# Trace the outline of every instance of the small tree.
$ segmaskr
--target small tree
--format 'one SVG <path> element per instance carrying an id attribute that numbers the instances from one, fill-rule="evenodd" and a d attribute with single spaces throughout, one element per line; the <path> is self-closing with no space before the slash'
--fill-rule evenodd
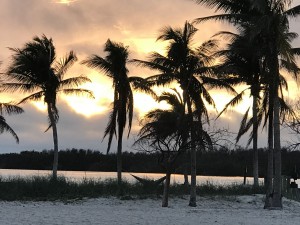
<path id="1" fill-rule="evenodd" d="M 165 110 L 155 109 L 147 113 L 142 121 L 141 120 L 142 127 L 138 135 L 138 140 L 133 144 L 141 147 L 146 146 L 147 150 L 145 151 L 158 151 L 161 153 L 160 162 L 161 166 L 166 170 L 166 178 L 164 186 L 163 198 L 162 203 L 162 207 L 168 207 L 168 200 L 170 181 L 171 174 L 174 170 L 174 164 L 179 155 L 185 151 L 188 145 L 186 138 L 187 126 L 186 127 L 187 117 L 184 113 L 184 106 L 183 101 L 179 93 L 174 89 L 172 90 L 176 93 L 165 92 L 156 100 L 161 101 L 166 101 L 172 108 Z"/>

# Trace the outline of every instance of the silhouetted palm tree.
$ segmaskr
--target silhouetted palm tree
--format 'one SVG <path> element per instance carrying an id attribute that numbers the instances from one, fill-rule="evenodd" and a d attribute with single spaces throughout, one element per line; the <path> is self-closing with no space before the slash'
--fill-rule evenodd
<path id="1" fill-rule="evenodd" d="M 288 19 L 297 17 L 300 13 L 300 6 L 296 6 L 292 8 L 288 9 L 291 6 L 292 0 L 250 0 L 231 2 L 233 1 L 213 0 L 195 0 L 198 4 L 203 4 L 209 7 L 224 11 L 225 14 L 216 15 L 208 17 L 195 19 L 198 22 L 209 20 L 225 20 L 237 25 L 240 30 L 247 30 L 251 38 L 259 40 L 263 46 L 264 72 L 268 73 L 269 103 L 268 119 L 269 121 L 269 134 L 268 143 L 269 147 L 268 186 L 265 208 L 273 207 L 278 208 L 282 208 L 281 190 L 281 158 L 280 135 L 280 100 L 279 95 L 280 75 L 279 71 L 281 66 L 289 69 L 295 65 L 294 53 L 299 54 L 299 49 L 293 51 L 290 44 L 290 39 L 295 37 L 295 34 L 289 33 L 289 23 Z M 274 150 L 274 161 L 275 173 L 274 186 L 271 181 L 273 176 L 272 164 L 273 160 L 273 148 Z M 279 62 L 280 57 L 284 63 L 280 65 Z M 295 75 L 297 73 L 297 68 L 294 68 Z"/>
<path id="2" fill-rule="evenodd" d="M 164 190 L 162 203 L 162 207 L 168 207 L 168 200 L 170 181 L 171 174 L 174 170 L 174 164 L 179 155 L 187 151 L 188 144 L 187 137 L 188 128 L 187 125 L 188 119 L 185 113 L 184 114 L 185 108 L 181 96 L 176 89 L 172 89 L 174 93 L 168 92 L 164 92 L 157 98 L 157 102 L 166 101 L 171 108 L 163 110 L 161 109 L 154 109 L 147 113 L 141 121 L 142 127 L 138 134 L 138 139 L 133 145 L 147 145 L 147 150 L 158 151 L 161 153 L 161 165 L 165 168 L 166 174 L 166 178 L 164 186 Z"/>
<path id="3" fill-rule="evenodd" d="M 64 79 L 64 75 L 77 59 L 73 51 L 69 52 L 63 59 L 56 61 L 56 52 L 51 38 L 49 39 L 44 35 L 41 37 L 34 37 L 32 42 L 27 42 L 23 48 L 9 48 L 13 52 L 12 61 L 7 71 L 7 75 L 5 83 L 3 85 L 4 90 L 13 92 L 18 91 L 24 94 L 26 93 L 30 93 L 30 95 L 22 99 L 19 103 L 25 103 L 29 101 L 39 101 L 43 100 L 47 105 L 47 109 L 49 122 L 49 126 L 46 131 L 51 128 L 53 132 L 54 149 L 53 172 L 53 179 L 57 179 L 58 159 L 58 137 L 56 124 L 59 118 L 59 114 L 56 105 L 57 98 L 56 97 L 59 92 L 66 94 L 73 94 L 80 95 L 84 94 L 89 97 L 93 97 L 91 91 L 80 88 L 73 88 L 91 80 L 86 77 L 81 76 Z"/>
<path id="4" fill-rule="evenodd" d="M 152 92 L 143 78 L 137 77 L 129 77 L 126 65 L 128 61 L 128 47 L 126 47 L 121 43 L 113 42 L 108 39 L 105 45 L 104 51 L 108 54 L 104 58 L 97 55 L 93 55 L 81 62 L 91 68 L 94 68 L 104 73 L 113 80 L 114 96 L 109 122 L 104 133 L 104 139 L 108 134 L 108 141 L 107 154 L 110 150 L 113 136 L 116 135 L 118 139 L 117 150 L 117 173 L 119 190 L 121 194 L 122 174 L 122 139 L 128 116 L 128 136 L 129 136 L 132 124 L 134 100 L 132 88 L 144 91 L 152 94 Z"/>
<path id="5" fill-rule="evenodd" d="M 246 133 L 252 125 L 252 131 L 248 142 L 248 146 L 252 140 L 253 148 L 253 168 L 254 186 L 258 186 L 258 152 L 257 148 L 258 134 L 258 127 L 262 120 L 263 112 L 266 108 L 262 107 L 260 93 L 266 93 L 267 88 L 263 81 L 264 78 L 262 72 L 261 65 L 260 48 L 259 43 L 256 43 L 249 39 L 247 34 L 241 35 L 229 32 L 221 32 L 216 35 L 225 35 L 225 39 L 230 40 L 230 42 L 225 50 L 220 51 L 215 55 L 221 57 L 222 63 L 216 67 L 216 71 L 224 76 L 227 81 L 233 85 L 239 85 L 244 84 L 248 86 L 247 88 L 242 91 L 236 96 L 225 106 L 220 115 L 229 107 L 233 107 L 241 102 L 246 91 L 250 91 L 250 96 L 252 96 L 252 118 L 248 121 L 248 117 L 250 106 L 244 114 L 236 140 L 238 142 L 242 135 Z"/>
<path id="6" fill-rule="evenodd" d="M 217 43 L 213 40 L 205 42 L 197 48 L 192 48 L 192 40 L 197 30 L 192 24 L 186 22 L 183 28 L 178 28 L 166 27 L 161 30 L 161 33 L 157 39 L 158 40 L 168 41 L 166 57 L 154 51 L 150 56 L 148 61 L 138 60 L 134 61 L 139 65 L 144 66 L 159 71 L 159 74 L 149 77 L 147 80 L 154 85 L 166 85 L 176 81 L 183 91 L 183 102 L 187 109 L 188 121 L 190 131 L 191 145 L 190 149 L 191 153 L 191 185 L 190 206 L 196 206 L 196 147 L 195 143 L 196 137 L 196 133 L 192 126 L 194 118 L 196 118 L 198 122 L 198 127 L 202 132 L 202 119 L 208 120 L 208 115 L 205 102 L 214 106 L 214 102 L 207 89 L 212 87 L 221 88 L 223 87 L 228 88 L 233 91 L 226 83 L 212 77 L 210 68 L 214 59 L 211 55 L 217 48 Z M 198 131 L 199 139 L 203 139 L 204 133 Z M 192 108 L 193 104 L 195 108 L 195 114 Z"/>

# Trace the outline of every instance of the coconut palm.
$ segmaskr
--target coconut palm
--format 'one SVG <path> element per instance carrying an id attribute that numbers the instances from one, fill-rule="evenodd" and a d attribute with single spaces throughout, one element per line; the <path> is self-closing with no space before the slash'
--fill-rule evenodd
<path id="1" fill-rule="evenodd" d="M 252 127 L 252 131 L 249 139 L 248 144 L 253 143 L 253 168 L 254 186 L 258 186 L 258 157 L 257 150 L 258 128 L 262 121 L 264 114 L 265 116 L 265 124 L 268 117 L 268 98 L 269 94 L 266 75 L 262 68 L 264 63 L 261 54 L 261 48 L 260 43 L 255 42 L 255 40 L 248 39 L 249 35 L 245 34 L 241 35 L 229 32 L 221 32 L 217 35 L 226 35 L 226 39 L 230 41 L 227 48 L 218 52 L 215 56 L 220 56 L 223 60 L 222 64 L 217 66 L 216 69 L 222 76 L 227 76 L 226 80 L 234 85 L 246 84 L 248 87 L 241 92 L 228 103 L 220 114 L 227 110 L 228 107 L 234 106 L 240 102 L 248 89 L 253 100 L 252 107 L 252 113 L 253 117 L 248 120 L 249 107 L 244 116 L 241 122 L 241 125 L 236 139 L 238 142 L 242 135 L 249 131 L 250 127 Z M 280 102 L 281 115 L 288 113 L 293 115 L 293 111 L 287 105 L 281 97 Z M 280 89 L 287 89 L 287 83 L 284 77 L 281 75 Z"/>
<path id="2" fill-rule="evenodd" d="M 226 12 L 222 14 L 196 19 L 197 22 L 202 22 L 208 20 L 225 20 L 237 25 L 240 30 L 247 30 L 251 38 L 259 40 L 262 45 L 263 57 L 265 63 L 264 70 L 268 76 L 269 100 L 268 121 L 269 119 L 269 136 L 268 140 L 269 150 L 269 161 L 268 172 L 269 182 L 266 200 L 265 208 L 273 207 L 278 208 L 282 208 L 281 191 L 281 160 L 280 137 L 280 119 L 279 112 L 280 104 L 279 91 L 280 77 L 279 68 L 280 70 L 279 58 L 286 62 L 280 66 L 291 67 L 296 64 L 294 56 L 295 53 L 299 54 L 299 50 L 292 50 L 290 42 L 291 38 L 296 34 L 290 35 L 289 31 L 289 23 L 288 19 L 297 17 L 300 13 L 300 6 L 296 6 L 292 8 L 288 9 L 291 6 L 292 0 L 248 0 L 235 2 L 219 0 L 196 0 L 197 3 Z M 274 191 L 272 191 L 272 165 L 273 158 L 272 153 L 274 147 L 274 166 L 275 168 Z M 295 74 L 298 72 L 295 67 Z"/>
<path id="3" fill-rule="evenodd" d="M 118 140 L 117 149 L 117 174 L 119 190 L 121 194 L 122 174 L 122 141 L 124 130 L 128 120 L 128 137 L 131 130 L 133 114 L 133 108 L 134 104 L 132 88 L 150 93 L 152 93 L 151 89 L 149 89 L 144 79 L 139 77 L 129 77 L 126 65 L 128 61 L 129 52 L 128 51 L 128 47 L 125 47 L 122 43 L 112 42 L 109 38 L 105 44 L 104 50 L 107 54 L 104 58 L 97 55 L 92 55 L 82 62 L 84 64 L 91 68 L 93 68 L 105 73 L 113 81 L 114 95 L 114 100 L 112 104 L 112 108 L 109 121 L 104 134 L 104 139 L 108 134 L 108 141 L 107 154 L 110 150 L 113 136 L 116 135 Z"/>
<path id="4" fill-rule="evenodd" d="M 162 203 L 162 207 L 168 207 L 168 200 L 170 181 L 171 174 L 174 170 L 174 164 L 179 155 L 183 153 L 187 150 L 187 118 L 184 112 L 184 105 L 181 96 L 176 89 L 172 89 L 174 93 L 168 92 L 164 92 L 157 98 L 157 102 L 166 101 L 171 108 L 165 110 L 159 109 L 153 109 L 145 115 L 141 122 L 142 126 L 138 134 L 138 139 L 133 145 L 147 145 L 147 149 L 152 149 L 161 153 L 161 165 L 165 168 L 166 174 L 166 180 L 164 186 L 163 198 Z"/>
<path id="5" fill-rule="evenodd" d="M 258 152 L 257 147 L 258 133 L 258 128 L 262 118 L 262 113 L 258 114 L 260 102 L 260 94 L 261 92 L 265 93 L 266 88 L 261 80 L 263 79 L 261 72 L 261 66 L 259 54 L 260 50 L 258 43 L 252 43 L 246 35 L 241 36 L 241 35 L 229 32 L 221 32 L 217 35 L 224 35 L 230 42 L 225 50 L 220 51 L 215 55 L 221 57 L 222 61 L 221 65 L 218 65 L 216 69 L 221 76 L 226 76 L 228 81 L 234 85 L 246 84 L 248 87 L 241 92 L 230 101 L 224 108 L 219 115 L 226 111 L 228 107 L 232 107 L 241 102 L 246 92 L 250 90 L 250 95 L 253 98 L 252 111 L 253 118 L 248 121 L 248 115 L 250 108 L 246 111 L 241 123 L 240 129 L 237 136 L 236 141 L 238 142 L 242 135 L 248 131 L 251 126 L 253 127 L 248 144 L 253 143 L 253 170 L 254 186 L 258 186 Z"/>
<path id="6" fill-rule="evenodd" d="M 39 101 L 43 100 L 47 107 L 49 125 L 46 131 L 51 128 L 53 132 L 54 151 L 53 170 L 53 179 L 57 179 L 58 159 L 58 140 L 57 127 L 56 125 L 59 119 L 59 113 L 56 105 L 57 99 L 57 95 L 60 91 L 65 94 L 86 95 L 89 97 L 93 97 L 91 91 L 80 88 L 73 88 L 91 80 L 84 76 L 80 76 L 64 79 L 64 76 L 69 68 L 73 65 L 77 58 L 74 52 L 70 51 L 65 57 L 58 61 L 56 61 L 56 51 L 52 39 L 43 35 L 40 37 L 35 37 L 22 48 L 9 48 L 13 52 L 12 61 L 6 73 L 7 74 L 3 89 L 12 92 L 18 91 L 23 94 L 30 93 L 27 97 L 23 98 L 18 104 L 25 103 L 29 101 Z"/>
<path id="7" fill-rule="evenodd" d="M 194 118 L 196 118 L 198 122 L 198 128 L 202 131 L 202 119 L 208 120 L 208 115 L 205 102 L 214 106 L 214 102 L 207 89 L 213 87 L 225 87 L 233 91 L 226 83 L 212 77 L 210 68 L 214 59 L 210 56 L 217 48 L 217 43 L 213 40 L 208 41 L 196 48 L 192 48 L 192 40 L 197 30 L 192 24 L 186 22 L 183 28 L 164 27 L 161 32 L 157 40 L 168 41 L 166 57 L 154 51 L 150 56 L 148 61 L 138 60 L 133 61 L 138 65 L 159 71 L 159 74 L 149 77 L 147 80 L 154 85 L 166 85 L 176 81 L 183 91 L 183 102 L 186 108 L 185 112 L 189 118 L 188 122 L 190 131 L 189 133 L 191 141 L 190 140 L 191 162 L 191 192 L 189 205 L 195 207 L 196 203 L 196 132 L 192 126 Z M 200 136 L 197 138 L 202 139 L 204 135 L 204 132 L 198 132 Z M 193 110 L 193 104 L 196 109 Z M 196 114 L 193 113 L 194 110 Z"/>

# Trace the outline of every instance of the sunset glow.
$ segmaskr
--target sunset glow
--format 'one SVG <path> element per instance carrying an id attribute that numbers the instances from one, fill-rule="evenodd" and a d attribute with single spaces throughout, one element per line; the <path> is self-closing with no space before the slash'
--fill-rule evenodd
<path id="1" fill-rule="evenodd" d="M 57 0 L 59 1 L 55 1 L 55 3 L 64 4 L 70 5 L 69 4 L 74 2 L 78 0 Z"/>
<path id="2" fill-rule="evenodd" d="M 94 100 L 95 99 L 80 98 L 72 96 L 67 96 L 69 97 L 65 97 L 65 99 L 70 107 L 77 113 L 89 118 L 95 115 L 103 114 L 105 112 L 109 110 L 109 108 L 106 103 L 102 104 Z"/>
<path id="3" fill-rule="evenodd" d="M 108 39 L 128 46 L 129 54 L 128 59 L 148 60 L 149 54 L 154 51 L 164 55 L 168 41 L 156 41 L 163 27 L 181 28 L 186 21 L 192 22 L 196 18 L 213 15 L 214 11 L 197 4 L 193 1 L 181 0 L 148 1 L 130 0 L 126 1 L 114 0 L 35 0 L 22 1 L 0 0 L 0 7 L 2 18 L 2 31 L 0 45 L 0 72 L 4 73 L 12 61 L 12 51 L 8 48 L 21 48 L 35 37 L 43 34 L 52 39 L 56 50 L 56 61 L 60 61 L 69 51 L 74 51 L 78 59 L 66 72 L 64 79 L 84 75 L 93 81 L 79 87 L 90 90 L 94 93 L 95 99 L 90 99 L 84 96 L 67 96 L 62 93 L 57 93 L 57 106 L 61 118 L 59 122 L 59 148 L 63 149 L 71 147 L 86 148 L 98 150 L 106 149 L 107 142 L 100 143 L 98 137 L 102 137 L 108 121 L 114 96 L 111 78 L 96 69 L 91 69 L 80 63 L 94 54 L 105 58 L 104 45 Z M 18 135 L 21 143 L 17 145 L 10 139 L 2 139 L 3 147 L 6 151 L 22 151 L 28 149 L 52 149 L 53 145 L 48 136 L 40 133 L 47 125 L 47 106 L 44 101 L 20 104 L 26 112 L 22 114 L 4 117 Z M 170 107 L 164 102 L 158 103 L 149 95 L 134 91 L 134 107 L 133 130 L 138 132 L 140 125 L 136 120 L 141 118 L 150 110 L 158 108 L 166 109 Z M 234 31 L 228 23 L 208 22 L 195 25 L 198 31 L 193 37 L 192 46 L 197 47 L 202 43 L 211 39 L 213 35 L 221 31 Z M 245 94 L 244 101 L 220 117 L 217 123 L 222 127 L 230 124 L 233 132 L 237 132 L 240 121 L 247 108 L 253 104 L 249 94 Z M 209 93 L 215 102 L 218 113 L 232 99 L 233 95 L 228 94 L 225 90 L 215 89 L 210 89 Z M 158 73 L 157 71 L 140 67 L 128 61 L 128 76 L 139 76 L 145 78 Z M 1 93 L 2 102 L 18 102 L 31 93 L 16 92 L 12 93 Z M 285 92 L 287 101 L 298 99 L 299 90 L 296 83 L 292 79 L 288 79 L 289 93 Z M 162 91 L 169 91 L 173 87 L 179 88 L 178 84 L 153 89 L 159 96 Z M 291 31 L 300 33 L 298 20 L 291 23 Z M 124 138 L 124 146 L 129 146 L 134 137 L 130 136 L 128 140 Z M 293 47 L 300 47 L 300 37 L 293 42 Z M 215 109 L 207 105 L 210 114 L 215 115 Z M 83 133 L 77 132 L 84 129 Z"/>
<path id="4" fill-rule="evenodd" d="M 43 101 L 39 101 L 37 102 L 31 102 L 32 105 L 34 105 L 34 107 L 38 109 L 40 111 L 46 112 L 47 110 L 47 106 Z"/>

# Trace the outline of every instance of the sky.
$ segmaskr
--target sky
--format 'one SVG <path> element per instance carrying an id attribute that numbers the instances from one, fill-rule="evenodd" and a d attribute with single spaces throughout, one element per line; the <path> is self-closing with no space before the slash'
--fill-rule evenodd
<path id="1" fill-rule="evenodd" d="M 97 150 L 106 153 L 107 139 L 102 140 L 104 130 L 108 121 L 108 117 L 113 96 L 111 80 L 104 75 L 79 63 L 90 55 L 95 54 L 104 57 L 103 47 L 108 38 L 113 41 L 120 42 L 129 47 L 129 59 L 147 59 L 147 54 L 153 50 L 163 54 L 166 43 L 156 41 L 160 29 L 166 26 L 177 27 L 183 27 L 185 21 L 191 21 L 196 18 L 211 15 L 212 11 L 196 4 L 191 0 L 143 0 L 71 0 L 0 0 L 0 12 L 1 16 L 0 25 L 2 29 L 0 33 L 0 59 L 2 63 L 0 70 L 4 71 L 10 62 L 12 53 L 7 47 L 21 48 L 35 36 L 45 35 L 53 39 L 58 58 L 63 57 L 67 52 L 74 50 L 79 60 L 69 71 L 65 77 L 84 75 L 88 76 L 93 82 L 83 86 L 94 92 L 95 99 L 87 99 L 83 97 L 59 96 L 57 105 L 60 115 L 60 119 L 58 125 L 59 149 L 78 148 Z M 20 138 L 20 143 L 16 144 L 11 135 L 5 133 L 0 135 L 0 153 L 13 152 L 18 152 L 26 150 L 36 150 L 53 149 L 52 131 L 44 132 L 48 124 L 45 104 L 41 103 L 27 103 L 22 106 L 26 112 L 20 115 L 5 116 L 8 124 L 13 128 Z M 135 112 L 132 133 L 127 141 L 127 132 L 124 136 L 123 151 L 133 151 L 132 145 L 139 128 L 139 119 L 148 111 L 154 107 L 163 107 L 167 105 L 157 103 L 150 97 L 140 93 L 135 93 Z M 251 102 L 250 98 L 246 98 L 241 105 L 222 116 L 218 121 L 212 122 L 212 126 L 228 129 L 233 132 L 237 132 L 242 114 Z M 233 30 L 228 24 L 211 22 L 196 26 L 198 31 L 194 39 L 195 46 L 199 45 L 221 30 Z M 230 96 L 224 92 L 212 90 L 211 93 L 216 102 L 218 111 L 230 100 Z M 146 77 L 153 74 L 153 71 L 143 69 L 129 64 L 129 76 L 141 76 Z M 1 93 L 1 102 L 21 100 L 23 96 L 18 93 Z M 260 135 L 259 146 L 263 147 L 267 145 L 267 131 L 261 131 Z M 296 98 L 298 90 L 296 84 L 290 82 L 290 98 Z M 300 33 L 300 28 L 296 21 L 292 21 L 291 30 Z M 111 151 L 114 152 L 116 148 L 116 140 L 114 139 Z M 289 140 L 288 134 L 283 137 L 283 141 Z M 293 45 L 300 46 L 299 38 Z M 244 146 L 246 137 L 239 143 Z M 293 1 L 299 5 L 300 0 Z"/>

